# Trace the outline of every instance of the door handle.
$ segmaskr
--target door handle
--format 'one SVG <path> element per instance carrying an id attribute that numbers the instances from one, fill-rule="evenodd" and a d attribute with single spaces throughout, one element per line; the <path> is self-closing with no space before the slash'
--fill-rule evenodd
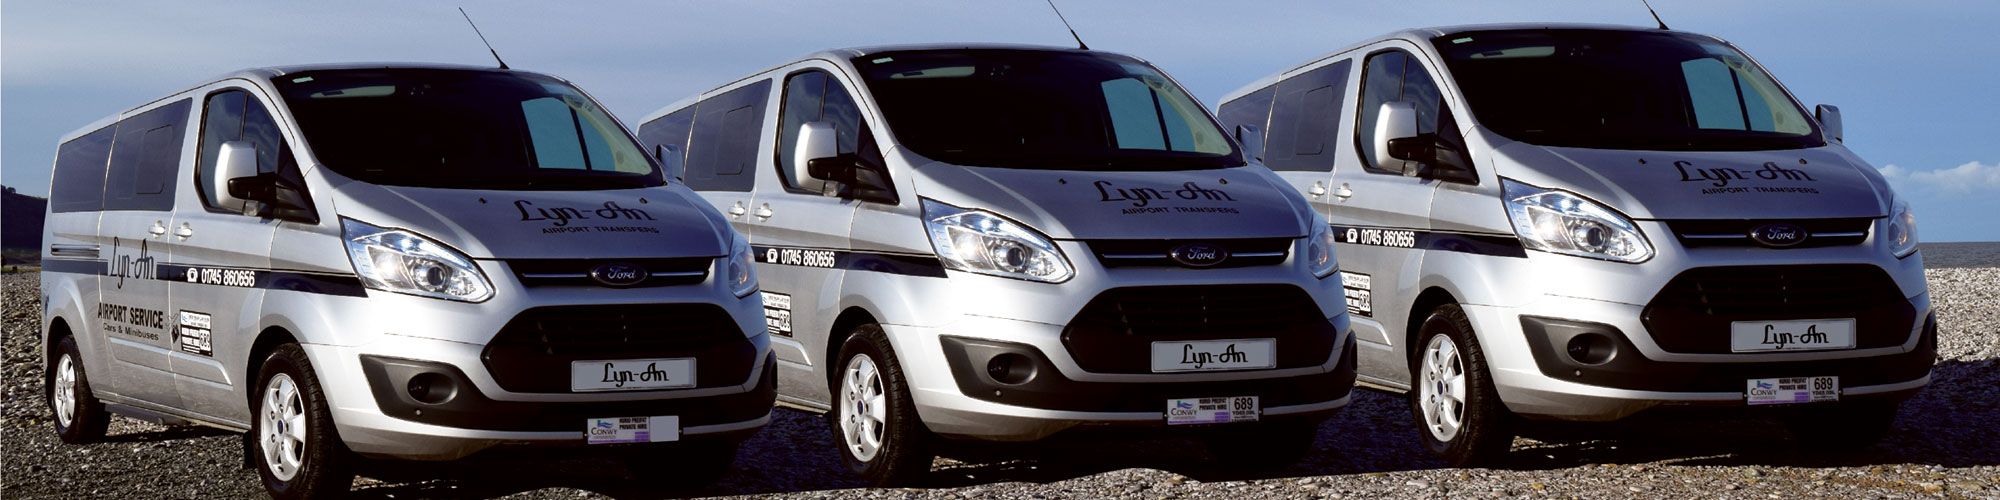
<path id="1" fill-rule="evenodd" d="M 761 221 L 766 221 L 775 215 L 768 204 L 764 204 L 756 211 L 755 216 Z"/>
<path id="2" fill-rule="evenodd" d="M 1353 192 L 1350 188 L 1348 184 L 1344 183 L 1333 192 L 1334 196 L 1344 201 L 1353 196 Z"/>
<path id="3" fill-rule="evenodd" d="M 194 234 L 192 227 L 187 223 L 182 223 L 184 224 L 175 230 L 175 234 L 179 240 L 186 240 L 192 237 Z"/>
<path id="4" fill-rule="evenodd" d="M 167 233 L 167 227 L 160 221 L 155 221 L 153 225 L 149 229 L 149 234 L 153 237 L 158 237 Z"/>
<path id="5" fill-rule="evenodd" d="M 1316 198 L 1323 196 L 1327 193 L 1325 186 L 1320 182 L 1316 182 L 1306 191 L 1310 196 Z"/>
<path id="6" fill-rule="evenodd" d="M 733 217 L 739 217 L 747 213 L 747 211 L 742 202 L 737 202 L 728 209 L 728 214 Z"/>

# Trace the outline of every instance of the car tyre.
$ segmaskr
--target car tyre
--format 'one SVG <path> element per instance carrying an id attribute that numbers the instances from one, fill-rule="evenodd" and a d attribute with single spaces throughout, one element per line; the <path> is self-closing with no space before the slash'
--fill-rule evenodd
<path id="1" fill-rule="evenodd" d="M 80 352 L 73 337 L 65 335 L 59 340 L 55 354 L 45 370 L 45 397 L 51 408 L 56 432 L 63 442 L 73 444 L 100 442 L 107 433 L 110 416 L 102 402 L 96 398 L 90 386 Z"/>
<path id="2" fill-rule="evenodd" d="M 1886 436 L 1893 427 L 1899 408 L 1898 403 L 1886 402 L 1850 402 L 1786 417 L 1783 421 L 1796 444 L 1801 448 L 1828 450 L 1859 450 L 1869 448 Z"/>
<path id="3" fill-rule="evenodd" d="M 1454 303 L 1437 307 L 1421 324 L 1417 343 L 1411 344 L 1419 350 L 1411 362 L 1412 389 L 1409 393 L 1409 402 L 1420 439 L 1428 449 L 1454 467 L 1490 465 L 1503 459 L 1510 449 L 1514 437 L 1513 418 L 1498 396 L 1480 345 L 1462 308 Z"/>
<path id="4" fill-rule="evenodd" d="M 830 387 L 834 408 L 826 416 L 845 466 L 868 483 L 877 487 L 906 486 L 919 482 L 929 474 L 934 456 L 929 446 L 932 438 L 916 412 L 907 382 L 885 333 L 879 325 L 865 324 L 857 327 L 843 344 Z"/>
<path id="5" fill-rule="evenodd" d="M 1320 420 L 1309 421 L 1264 422 L 1226 426 L 1203 436 L 1203 443 L 1218 466 L 1224 469 L 1261 472 L 1281 469 L 1301 461 L 1316 448 Z"/>
<path id="6" fill-rule="evenodd" d="M 259 373 L 257 391 L 252 394 L 252 444 L 253 460 L 267 492 L 275 499 L 339 498 L 348 494 L 354 475 L 352 471 L 353 459 L 339 437 L 320 383 L 303 349 L 295 344 L 284 344 L 273 350 L 264 360 Z"/>

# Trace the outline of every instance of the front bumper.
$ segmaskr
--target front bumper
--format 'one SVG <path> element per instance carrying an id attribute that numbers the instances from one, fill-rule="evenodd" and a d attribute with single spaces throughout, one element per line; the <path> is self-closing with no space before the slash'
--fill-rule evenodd
<path id="1" fill-rule="evenodd" d="M 495 280 L 500 290 L 491 301 L 469 304 L 372 291 L 365 298 L 298 294 L 271 294 L 269 309 L 316 312 L 290 315 L 287 330 L 315 334 L 300 339 L 319 379 L 341 438 L 350 449 L 364 455 L 424 460 L 454 460 L 497 445 L 583 446 L 586 418 L 679 415 L 684 440 L 741 438 L 767 424 L 776 386 L 768 336 L 764 336 L 760 301 L 754 297 L 719 301 L 716 286 L 677 286 L 627 290 L 592 287 L 524 287 L 511 280 Z M 607 359 L 693 357 L 697 360 L 699 386 L 676 390 L 574 393 L 567 390 L 566 353 L 551 353 L 560 363 L 521 363 L 520 348 L 498 335 L 542 308 L 565 308 L 588 312 L 611 306 L 649 310 L 688 304 L 713 304 L 723 309 L 730 333 L 756 332 L 721 344 L 727 349 L 711 353 L 707 343 L 680 351 L 670 346 L 634 353 L 589 353 L 587 359 Z M 422 404 L 410 398 L 408 384 L 417 373 L 432 373 L 452 381 L 458 395 L 443 404 Z M 504 266 L 483 260 L 488 276 L 512 276 Z M 565 320 L 550 322 L 557 325 L 598 324 Z M 553 377 L 558 388 L 542 387 Z M 572 349 L 576 346 L 550 344 L 551 348 Z M 602 321 L 626 316 L 608 315 Z"/>
<path id="2" fill-rule="evenodd" d="M 1550 297 L 1527 307 L 1464 306 L 1480 334 L 1497 390 L 1510 411 L 1529 417 L 1587 421 L 1615 420 L 1659 406 L 1744 406 L 1747 379 L 1839 375 L 1842 400 L 1907 397 L 1928 383 L 1936 349 L 1936 326 L 1926 295 L 1910 299 L 1923 318 L 1900 345 L 1833 351 L 1745 354 L 1681 353 L 1662 350 L 1640 322 L 1641 306 L 1591 300 Z M 1565 351 L 1570 336 L 1596 334 L 1610 339 L 1616 356 L 1596 363 L 1582 363 Z"/>
<path id="3" fill-rule="evenodd" d="M 1262 412 L 1259 420 L 1323 419 L 1348 404 L 1356 376 L 1354 339 L 1343 315 L 1328 319 L 1339 331 L 1329 358 L 1315 366 L 1267 370 L 1172 374 L 1095 373 L 1082 370 L 1063 347 L 1059 326 L 988 318 L 969 322 L 985 327 L 967 332 L 1023 341 L 1005 341 L 905 327 L 888 326 L 892 337 L 919 338 L 927 345 L 905 356 L 918 413 L 932 432 L 953 437 L 1003 441 L 1030 441 L 1078 426 L 1164 427 L 1168 399 L 1203 397 L 1258 396 Z M 1035 376 L 1025 381 L 1000 381 L 987 371 L 988 361 L 1000 355 L 1013 355 L 1030 365 Z"/>

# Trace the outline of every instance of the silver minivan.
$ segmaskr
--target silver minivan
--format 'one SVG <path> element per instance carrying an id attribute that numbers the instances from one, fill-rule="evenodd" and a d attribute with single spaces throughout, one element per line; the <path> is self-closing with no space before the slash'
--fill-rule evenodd
<path id="1" fill-rule="evenodd" d="M 1310 450 L 1319 422 L 1348 402 L 1355 360 L 1328 226 L 1273 173 L 1248 163 L 1210 115 L 1167 76 L 1140 59 L 1106 52 L 1015 46 L 934 45 L 834 50 L 808 55 L 670 105 L 642 120 L 640 140 L 669 165 L 685 165 L 681 177 L 750 238 L 763 281 L 764 313 L 779 365 L 779 403 L 825 413 L 847 466 L 874 484 L 902 483 L 928 473 L 938 437 L 1026 441 L 1075 427 L 1192 427 L 1224 465 L 1255 466 L 1290 462 Z"/>
<path id="2" fill-rule="evenodd" d="M 1340 277 L 1359 343 L 1361 382 L 1409 393 L 1413 419 L 1426 445 L 1456 465 L 1497 458 L 1509 449 L 1516 418 L 1612 421 L 1646 410 L 1696 407 L 1785 420 L 1794 438 L 1806 445 L 1851 446 L 1871 444 L 1890 428 L 1899 402 L 1927 384 L 1935 350 L 1935 326 L 1910 206 L 1863 160 L 1843 146 L 1838 109 L 1825 105 L 1810 114 L 1762 67 L 1725 40 L 1669 30 L 1580 25 L 1508 25 L 1418 29 L 1371 39 L 1253 83 L 1227 96 L 1218 111 L 1222 122 L 1332 223 L 1343 265 Z"/>
<path id="3" fill-rule="evenodd" d="M 636 475 L 708 480 L 728 469 L 739 440 L 766 425 L 777 386 L 747 241 L 687 187 L 672 184 L 620 123 L 564 80 L 525 71 L 438 66 L 344 65 L 252 69 L 225 76 L 101 120 L 63 138 L 56 157 L 45 235 L 43 332 L 49 399 L 62 440 L 78 444 L 103 438 L 110 413 L 163 423 L 190 423 L 246 432 L 246 450 L 272 496 L 291 498 L 346 491 L 352 478 L 350 455 L 445 461 L 490 449 L 575 447 L 622 456 Z"/>

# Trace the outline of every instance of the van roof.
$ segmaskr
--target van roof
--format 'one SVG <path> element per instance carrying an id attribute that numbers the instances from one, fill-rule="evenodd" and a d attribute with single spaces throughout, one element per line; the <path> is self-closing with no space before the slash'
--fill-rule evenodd
<path id="1" fill-rule="evenodd" d="M 197 84 L 182 88 L 159 98 L 127 108 L 60 136 L 58 142 L 60 144 L 115 123 L 118 117 L 202 87 L 226 80 L 237 79 L 265 82 L 283 75 L 312 71 L 358 69 L 441 69 L 503 72 L 508 71 L 530 73 L 562 79 L 539 73 L 517 70 L 504 70 L 494 67 L 436 63 L 378 62 L 351 62 L 347 63 L 325 63 L 245 68 L 202 80 Z"/>
<path id="2" fill-rule="evenodd" d="M 1226 94 L 1220 101 L 1225 103 L 1277 82 L 1284 75 L 1342 55 L 1368 45 L 1386 40 L 1397 39 L 1420 41 L 1447 35 L 1478 31 L 1521 30 L 1553 30 L 1557 29 L 1656 32 L 1662 32 L 1658 27 L 1593 23 L 1573 23 L 1546 22 L 1542 23 L 1502 23 L 1441 26 L 1407 29 L 1367 38 L 1313 58 L 1303 63 L 1287 68 L 1282 71 L 1262 77 Z M 1700 34 L 1675 30 L 1664 30 L 1665 32 L 1704 36 Z"/>

